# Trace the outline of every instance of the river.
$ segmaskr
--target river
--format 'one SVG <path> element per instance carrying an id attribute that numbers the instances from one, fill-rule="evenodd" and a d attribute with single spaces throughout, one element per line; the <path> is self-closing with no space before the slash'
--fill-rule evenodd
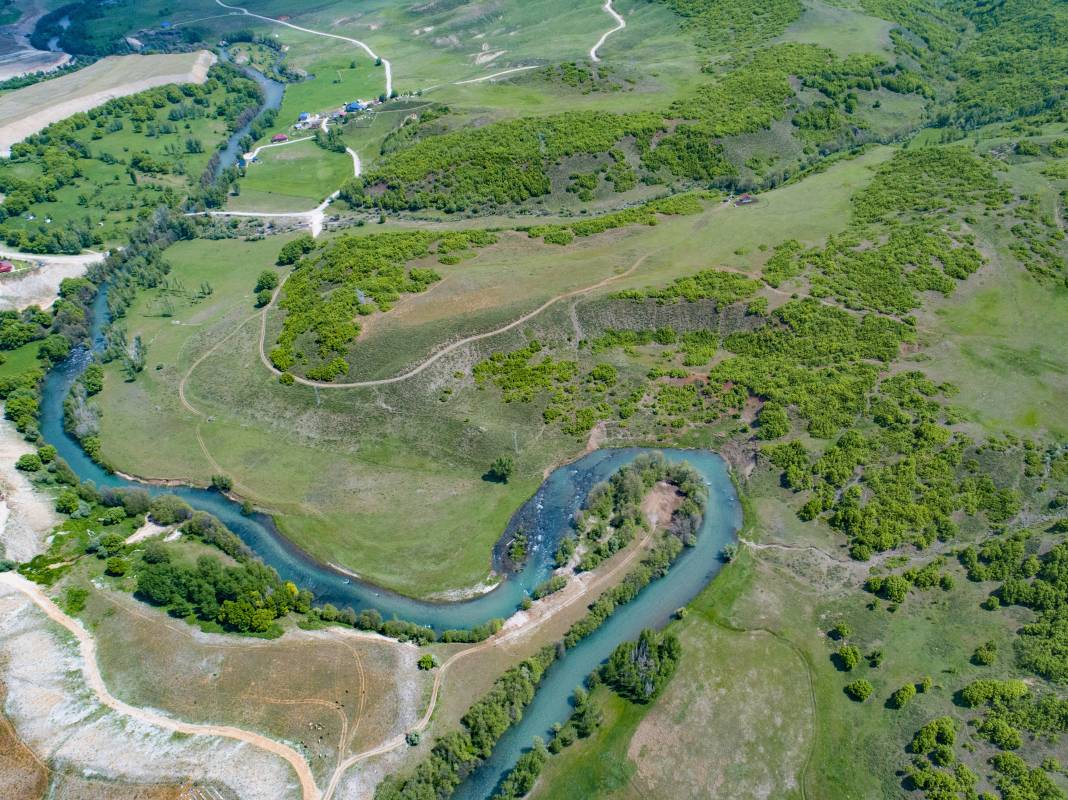
<path id="1" fill-rule="evenodd" d="M 242 515 L 240 505 L 215 490 L 181 486 L 166 487 L 144 484 L 111 474 L 90 459 L 63 426 L 63 402 L 72 384 L 92 359 L 90 348 L 81 347 L 46 376 L 42 389 L 40 430 L 45 440 L 55 446 L 81 480 L 91 480 L 100 488 L 143 488 L 153 494 L 170 493 L 178 495 L 195 508 L 211 512 L 239 536 L 265 562 L 277 570 L 281 577 L 313 592 L 319 602 L 357 609 L 377 608 L 385 618 L 397 617 L 432 627 L 438 632 L 451 628 L 470 628 L 495 618 L 506 618 L 517 610 L 525 597 L 552 573 L 554 553 L 562 535 L 569 535 L 571 516 L 583 505 L 588 489 L 646 450 L 638 448 L 599 450 L 553 472 L 510 521 L 509 531 L 521 527 L 528 535 L 530 554 L 523 569 L 502 581 L 494 590 L 469 600 L 444 603 L 427 602 L 396 594 L 319 563 L 284 537 L 267 514 Z M 710 452 L 662 449 L 668 459 L 688 461 L 699 470 L 709 486 L 710 504 L 697 546 L 686 551 L 676 568 L 698 561 L 713 569 L 717 563 L 716 555 L 738 526 L 722 515 L 729 509 L 737 510 L 737 498 L 722 459 Z M 93 303 L 92 349 L 99 352 L 104 345 L 102 320 L 106 317 L 106 289 L 102 289 Z M 674 602 L 661 610 L 667 614 L 685 603 Z"/>
<path id="2" fill-rule="evenodd" d="M 217 491 L 186 486 L 161 487 L 128 480 L 107 472 L 91 460 L 63 427 L 63 401 L 75 380 L 104 345 L 103 329 L 107 314 L 107 289 L 103 286 L 93 303 L 90 345 L 80 347 L 46 376 L 42 389 L 40 432 L 83 481 L 92 481 L 99 487 L 143 488 L 153 494 L 176 493 L 195 508 L 213 513 L 283 578 L 312 591 L 318 602 L 358 610 L 376 608 L 387 618 L 397 617 L 440 630 L 471 627 L 515 613 L 531 590 L 551 575 L 556 547 L 562 536 L 571 535 L 572 516 L 584 503 L 590 488 L 644 452 L 661 452 L 671 461 L 687 461 L 699 472 L 709 488 L 708 506 L 695 546 L 684 550 L 666 577 L 654 582 L 550 667 L 523 719 L 503 736 L 492 756 L 459 787 L 455 797 L 464 800 L 482 800 L 491 796 L 501 778 L 537 735 L 547 739 L 553 724 L 569 717 L 571 694 L 620 642 L 637 638 L 643 628 L 663 626 L 676 609 L 689 603 L 720 570 L 720 550 L 735 537 L 742 523 L 742 510 L 724 460 L 711 451 L 635 448 L 598 450 L 552 472 L 535 494 L 514 514 L 507 531 L 522 528 L 528 535 L 530 556 L 522 570 L 505 578 L 493 591 L 466 601 L 436 604 L 394 594 L 317 562 L 286 539 L 267 514 L 242 515 L 239 505 Z M 250 70 L 267 92 L 267 108 L 279 106 L 283 86 Z M 222 159 L 240 157 L 239 139 L 247 133 L 247 126 L 232 136 Z"/>
<path id="3" fill-rule="evenodd" d="M 242 73 L 257 83 L 264 93 L 265 103 L 261 106 L 259 114 L 268 109 L 278 109 L 281 105 L 285 89 L 285 84 L 271 79 L 251 67 L 245 66 L 238 66 Z M 232 134 L 228 140 L 225 147 L 220 151 L 220 159 L 216 175 L 226 169 L 239 163 L 245 152 L 241 146 L 241 140 L 250 133 L 255 117 Z M 230 56 L 225 48 L 219 48 L 220 61 L 232 63 Z"/>

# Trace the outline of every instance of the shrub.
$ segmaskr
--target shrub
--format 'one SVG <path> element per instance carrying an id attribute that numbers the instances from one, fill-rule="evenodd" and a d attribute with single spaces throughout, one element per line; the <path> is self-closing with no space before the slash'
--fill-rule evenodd
<path id="1" fill-rule="evenodd" d="M 850 645 L 844 645 L 835 652 L 835 659 L 838 669 L 842 671 L 852 671 L 859 663 L 861 657 L 861 653 L 857 647 Z"/>
<path id="2" fill-rule="evenodd" d="M 148 511 L 153 520 L 160 525 L 170 525 L 185 521 L 191 518 L 193 514 L 192 508 L 184 501 L 173 495 L 162 495 L 151 501 Z"/>
<path id="3" fill-rule="evenodd" d="M 278 285 L 279 281 L 277 273 L 270 270 L 264 270 L 258 276 L 254 291 L 260 292 L 264 290 L 274 290 Z"/>
<path id="4" fill-rule="evenodd" d="M 72 514 L 79 509 L 80 502 L 80 498 L 74 490 L 70 489 L 65 489 L 58 496 L 56 502 L 56 510 L 65 514 Z"/>
<path id="5" fill-rule="evenodd" d="M 507 483 L 514 471 L 514 463 L 512 458 L 507 456 L 500 456 L 494 460 L 487 473 L 488 480 L 500 483 Z"/>
<path id="6" fill-rule="evenodd" d="M 437 666 L 436 660 L 432 654 L 426 653 L 421 656 L 418 660 L 417 665 L 420 670 L 429 671 Z"/>
<path id="7" fill-rule="evenodd" d="M 996 659 L 998 650 L 996 642 L 988 641 L 976 648 L 971 658 L 971 662 L 978 666 L 987 666 L 993 664 Z"/>
<path id="8" fill-rule="evenodd" d="M 126 575 L 129 570 L 130 564 L 126 559 L 116 556 L 108 559 L 106 563 L 106 573 L 111 576 L 120 577 Z"/>
<path id="9" fill-rule="evenodd" d="M 17 470 L 28 472 L 35 472 L 40 470 L 43 466 L 40 456 L 36 453 L 26 453 L 19 458 L 15 465 Z"/>
<path id="10" fill-rule="evenodd" d="M 871 683 L 866 680 L 861 679 L 853 682 L 844 687 L 844 691 L 852 700 L 863 703 L 873 692 L 874 688 Z"/>
<path id="11" fill-rule="evenodd" d="M 915 685 L 910 683 L 903 686 L 894 692 L 891 696 L 889 700 L 890 707 L 897 709 L 903 708 L 906 705 L 914 698 L 917 692 Z"/>

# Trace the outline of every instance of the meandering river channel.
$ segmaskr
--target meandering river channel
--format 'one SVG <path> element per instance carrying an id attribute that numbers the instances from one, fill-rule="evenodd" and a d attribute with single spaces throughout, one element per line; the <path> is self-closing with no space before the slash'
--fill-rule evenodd
<path id="1" fill-rule="evenodd" d="M 99 487 L 143 488 L 153 494 L 174 493 L 195 508 L 213 513 L 284 579 L 311 590 L 319 602 L 359 610 L 375 607 L 385 618 L 398 617 L 440 630 L 473 627 L 495 618 L 506 618 L 517 611 L 524 598 L 552 573 L 555 549 L 562 536 L 571 535 L 571 519 L 584 502 L 589 489 L 644 452 L 661 452 L 671 461 L 687 461 L 698 471 L 710 489 L 707 509 L 695 546 L 685 549 L 665 578 L 652 582 L 637 598 L 611 616 L 601 628 L 568 651 L 547 672 L 523 719 L 503 736 L 491 758 L 458 788 L 456 799 L 479 800 L 490 797 L 502 777 L 537 735 L 547 739 L 553 724 L 569 717 L 571 694 L 620 642 L 636 638 L 643 628 L 663 626 L 675 610 L 691 601 L 721 569 L 720 552 L 742 526 L 742 510 L 724 460 L 711 451 L 637 448 L 598 450 L 552 472 L 531 499 L 511 518 L 509 532 L 521 527 L 530 538 L 530 555 L 523 570 L 507 576 L 493 591 L 470 600 L 446 603 L 422 601 L 392 593 L 318 562 L 283 537 L 267 514 L 242 515 L 239 504 L 216 491 L 186 486 L 159 486 L 140 483 L 111 474 L 92 461 L 63 427 L 63 402 L 75 380 L 104 346 L 103 329 L 107 313 L 106 286 L 97 294 L 92 311 L 91 347 L 81 347 L 47 375 L 42 388 L 41 433 L 83 481 L 91 480 Z"/>

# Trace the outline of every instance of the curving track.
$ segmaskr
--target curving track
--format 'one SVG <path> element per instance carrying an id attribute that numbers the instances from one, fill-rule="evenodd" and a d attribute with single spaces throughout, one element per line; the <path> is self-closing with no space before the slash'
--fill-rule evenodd
<path id="1" fill-rule="evenodd" d="M 295 382 L 321 388 L 365 388 L 399 383 L 418 375 L 447 354 L 470 343 L 495 336 L 513 329 L 534 318 L 559 301 L 589 293 L 630 275 L 645 261 L 649 254 L 639 257 L 625 272 L 610 276 L 592 285 L 555 296 L 537 308 L 503 326 L 490 331 L 465 337 L 447 345 L 407 372 L 389 378 L 343 383 L 330 383 L 315 381 L 294 375 Z M 285 282 L 284 279 L 276 289 L 271 301 L 264 308 L 262 313 L 259 346 L 260 359 L 266 368 L 276 375 L 283 374 L 268 359 L 265 352 L 266 324 L 268 312 L 277 299 Z"/>
<path id="2" fill-rule="evenodd" d="M 597 54 L 597 52 L 605 43 L 609 36 L 625 28 L 626 24 L 624 18 L 612 7 L 612 0 L 606 0 L 602 8 L 607 13 L 616 21 L 616 26 L 604 33 L 597 42 L 590 50 L 589 54 L 592 61 L 597 62 L 601 60 Z"/>
<path id="3" fill-rule="evenodd" d="M 387 97 L 392 93 L 392 82 L 391 63 L 386 59 L 376 54 L 365 42 L 349 37 L 320 31 L 296 25 L 289 22 L 251 12 L 242 7 L 228 5 L 220 0 L 215 0 L 218 5 L 231 11 L 302 32 L 310 34 L 347 42 L 355 45 L 362 49 L 368 56 L 381 62 L 385 72 L 385 93 Z"/>

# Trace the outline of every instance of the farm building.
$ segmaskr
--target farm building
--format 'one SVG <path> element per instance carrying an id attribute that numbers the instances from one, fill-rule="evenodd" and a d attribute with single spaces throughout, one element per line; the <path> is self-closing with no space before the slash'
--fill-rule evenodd
<path id="1" fill-rule="evenodd" d="M 280 133 L 271 137 L 271 143 L 279 143 L 288 141 L 288 137 L 286 134 Z"/>
<path id="2" fill-rule="evenodd" d="M 298 117 L 298 121 L 303 122 L 307 121 L 311 115 L 309 112 L 301 112 Z"/>
<path id="3" fill-rule="evenodd" d="M 0 260 L 0 273 L 8 273 L 13 272 L 15 268 L 13 263 L 9 261 L 5 260 Z"/>
<path id="4" fill-rule="evenodd" d="M 363 110 L 367 107 L 367 103 L 361 100 L 357 100 L 347 104 L 345 108 L 346 112 L 354 112 Z"/>
<path id="5" fill-rule="evenodd" d="M 741 206 L 753 204 L 757 202 L 757 200 L 752 194 L 746 193 L 739 196 L 735 203 L 736 206 Z"/>

